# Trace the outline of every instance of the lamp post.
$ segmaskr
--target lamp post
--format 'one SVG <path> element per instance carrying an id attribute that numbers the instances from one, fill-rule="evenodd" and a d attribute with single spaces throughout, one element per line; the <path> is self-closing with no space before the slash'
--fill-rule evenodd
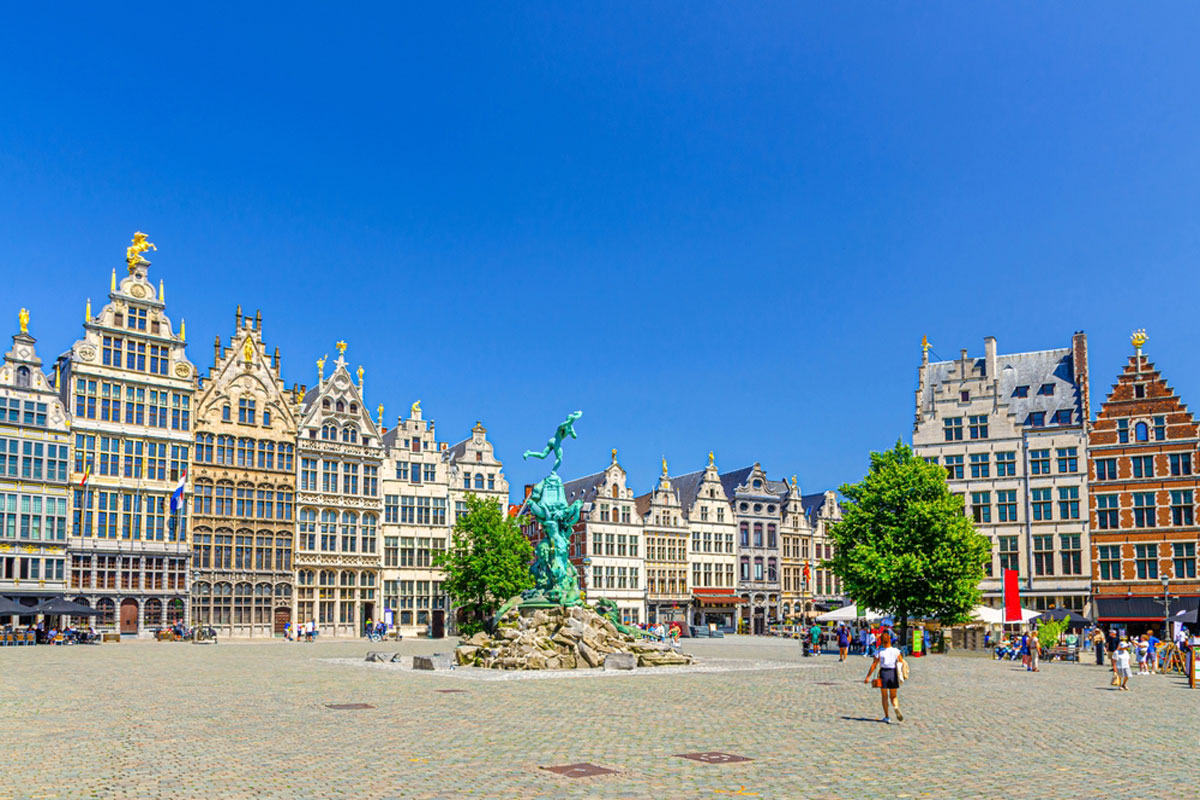
<path id="1" fill-rule="evenodd" d="M 1169 619 L 1170 615 L 1169 583 L 1170 579 L 1165 574 L 1162 578 L 1162 582 L 1164 590 L 1164 597 L 1163 601 L 1164 609 L 1164 617 L 1163 642 L 1171 642 Z"/>

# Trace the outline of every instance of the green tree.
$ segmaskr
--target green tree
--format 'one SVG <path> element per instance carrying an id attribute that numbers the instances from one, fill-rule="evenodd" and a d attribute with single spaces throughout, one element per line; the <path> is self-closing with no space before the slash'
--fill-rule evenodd
<path id="1" fill-rule="evenodd" d="M 830 528 L 836 555 L 826 564 L 840 578 L 847 594 L 860 604 L 892 615 L 900 626 L 901 643 L 907 642 L 909 618 L 937 618 L 948 624 L 965 621 L 980 597 L 979 583 L 984 577 L 984 566 L 990 558 L 990 540 L 976 532 L 964 513 L 963 500 L 948 491 L 945 469 L 916 456 L 901 440 L 892 450 L 871 453 L 869 472 L 859 483 L 843 485 L 840 490 L 846 499 L 841 520 Z"/>
<path id="2" fill-rule="evenodd" d="M 1065 619 L 1041 622 L 1037 630 L 1038 641 L 1043 649 L 1047 649 L 1057 645 L 1063 632 L 1070 625 L 1069 620 Z"/>
<path id="3" fill-rule="evenodd" d="M 468 493 L 466 497 L 466 511 L 456 519 L 450 549 L 435 556 L 434 565 L 445 572 L 444 587 L 460 611 L 459 632 L 467 637 L 482 629 L 503 602 L 535 584 L 529 569 L 533 551 L 515 519 L 508 516 L 497 502 Z"/>

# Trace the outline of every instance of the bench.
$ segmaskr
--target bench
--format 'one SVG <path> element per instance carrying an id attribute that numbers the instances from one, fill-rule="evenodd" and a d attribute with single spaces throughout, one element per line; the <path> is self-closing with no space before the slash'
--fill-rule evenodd
<path id="1" fill-rule="evenodd" d="M 121 641 L 121 634 L 113 632 L 105 632 L 101 634 L 101 641 L 105 643 L 109 642 L 118 643 Z"/>
<path id="2" fill-rule="evenodd" d="M 1074 646 L 1056 646 L 1045 651 L 1044 655 L 1044 659 L 1050 661 L 1054 660 L 1079 662 L 1079 648 Z"/>

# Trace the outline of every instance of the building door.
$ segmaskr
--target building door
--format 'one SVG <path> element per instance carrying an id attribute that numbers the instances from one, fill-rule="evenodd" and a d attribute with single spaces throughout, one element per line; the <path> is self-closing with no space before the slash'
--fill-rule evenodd
<path id="1" fill-rule="evenodd" d="M 434 610 L 432 613 L 431 637 L 435 639 L 441 639 L 445 637 L 445 610 Z"/>
<path id="2" fill-rule="evenodd" d="M 275 634 L 283 634 L 285 630 L 285 626 L 291 621 L 291 612 L 290 608 L 284 607 L 279 607 L 274 610 L 274 617 L 273 630 Z"/>
<path id="3" fill-rule="evenodd" d="M 120 609 L 120 633 L 125 634 L 136 634 L 138 631 L 138 624 L 139 608 L 137 600 L 132 598 L 127 598 L 121 602 Z"/>
<path id="4" fill-rule="evenodd" d="M 375 618 L 374 603 L 365 601 L 362 605 L 362 616 L 359 622 L 359 630 L 353 635 L 363 635 L 365 632 L 366 620 L 371 620 L 373 626 L 378 620 Z"/>

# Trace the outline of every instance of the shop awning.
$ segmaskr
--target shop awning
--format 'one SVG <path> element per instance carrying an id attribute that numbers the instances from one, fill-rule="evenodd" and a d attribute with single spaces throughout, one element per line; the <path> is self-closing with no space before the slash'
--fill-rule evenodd
<path id="1" fill-rule="evenodd" d="M 1134 596 L 1107 597 L 1099 596 L 1093 598 L 1096 616 L 1099 621 L 1163 621 L 1165 611 L 1161 596 Z M 1183 611 L 1193 611 L 1200 607 L 1200 596 L 1170 596 L 1170 615 L 1173 616 Z"/>
<path id="2" fill-rule="evenodd" d="M 712 604 L 734 604 L 738 602 L 738 596 L 735 590 L 729 589 L 698 589 L 693 589 L 693 596 L 697 602 Z"/>

